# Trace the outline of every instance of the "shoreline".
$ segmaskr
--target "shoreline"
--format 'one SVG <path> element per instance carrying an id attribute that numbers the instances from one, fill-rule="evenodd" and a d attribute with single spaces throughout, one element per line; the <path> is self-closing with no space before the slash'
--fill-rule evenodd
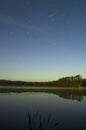
<path id="1" fill-rule="evenodd" d="M 79 90 L 86 89 L 86 87 L 76 87 L 78 88 L 70 87 L 37 87 L 23 86 L 0 86 L 0 89 L 20 89 L 21 91 L 21 89 L 25 90 L 23 89 L 28 90 L 42 90 L 40 89 L 44 90 L 42 89 L 47 90 L 45 89 L 54 90 L 65 90 L 63 89 L 67 90 L 65 89 L 69 90 L 67 89 L 72 90 Z"/>

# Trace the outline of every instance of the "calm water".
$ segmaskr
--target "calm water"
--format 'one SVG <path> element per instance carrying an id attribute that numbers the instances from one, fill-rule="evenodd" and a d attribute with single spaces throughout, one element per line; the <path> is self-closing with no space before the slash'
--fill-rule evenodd
<path id="1" fill-rule="evenodd" d="M 0 95 L 0 130 L 29 130 L 29 121 L 28 112 L 29 112 L 32 119 L 31 120 L 35 119 L 35 129 L 37 124 L 38 125 L 39 125 L 40 119 L 39 117 L 41 117 L 41 124 L 43 128 L 43 130 L 50 130 L 52 127 L 52 130 L 80 130 L 86 130 L 86 90 L 42 90 L 36 91 L 31 90 L 28 92 L 1 92 Z M 58 125 L 54 125 L 57 123 L 58 121 Z M 39 114 L 36 116 L 37 112 Z"/>

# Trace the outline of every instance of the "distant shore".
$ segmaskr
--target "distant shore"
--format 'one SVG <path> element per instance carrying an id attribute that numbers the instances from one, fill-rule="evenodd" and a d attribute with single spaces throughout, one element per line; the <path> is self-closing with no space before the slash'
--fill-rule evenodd
<path id="1" fill-rule="evenodd" d="M 4 80 L 0 80 L 0 86 L 3 86 L 3 88 L 8 88 L 6 87 L 14 88 L 19 89 L 17 88 L 21 89 L 19 88 L 24 89 L 77 89 L 77 88 L 81 89 L 86 87 L 86 79 L 82 79 L 82 76 L 78 75 L 74 76 L 68 77 L 64 77 L 57 80 L 45 82 L 33 82 L 19 81 Z"/>
<path id="2" fill-rule="evenodd" d="M 39 87 L 35 86 L 37 87 L 24 86 L 0 86 L 0 90 L 3 89 L 16 89 L 17 90 L 18 89 L 23 90 L 21 89 L 25 90 L 23 89 L 27 90 L 31 90 L 29 89 L 34 90 L 39 89 L 37 90 L 44 89 L 44 90 L 49 89 L 51 90 L 58 89 L 56 90 L 61 89 L 75 89 L 73 90 L 78 89 L 78 90 L 81 89 L 86 89 L 86 87 L 75 87 L 77 88 L 73 87 L 52 87 L 54 86 L 50 87 Z"/>

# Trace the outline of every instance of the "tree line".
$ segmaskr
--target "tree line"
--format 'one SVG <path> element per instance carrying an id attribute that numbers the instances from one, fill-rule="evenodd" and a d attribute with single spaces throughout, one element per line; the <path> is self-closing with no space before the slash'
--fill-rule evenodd
<path id="1" fill-rule="evenodd" d="M 49 87 L 47 86 L 52 87 L 86 87 L 86 79 L 82 79 L 82 76 L 78 75 L 75 76 L 65 77 L 59 79 L 55 81 L 43 82 L 32 82 L 18 81 L 4 80 L 0 80 L 0 86 L 29 86 L 36 87 L 36 86 L 40 87 L 44 86 L 42 87 Z"/>

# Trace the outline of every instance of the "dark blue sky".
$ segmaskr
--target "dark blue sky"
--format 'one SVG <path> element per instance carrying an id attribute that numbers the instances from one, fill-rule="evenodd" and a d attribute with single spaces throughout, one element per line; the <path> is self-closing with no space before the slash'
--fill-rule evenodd
<path id="1" fill-rule="evenodd" d="M 22 80 L 31 81 L 42 81 L 55 80 L 61 77 L 65 76 L 69 76 L 73 75 L 80 74 L 85 78 L 86 78 L 86 26 L 86 0 L 0 0 L 0 79 Z"/>

